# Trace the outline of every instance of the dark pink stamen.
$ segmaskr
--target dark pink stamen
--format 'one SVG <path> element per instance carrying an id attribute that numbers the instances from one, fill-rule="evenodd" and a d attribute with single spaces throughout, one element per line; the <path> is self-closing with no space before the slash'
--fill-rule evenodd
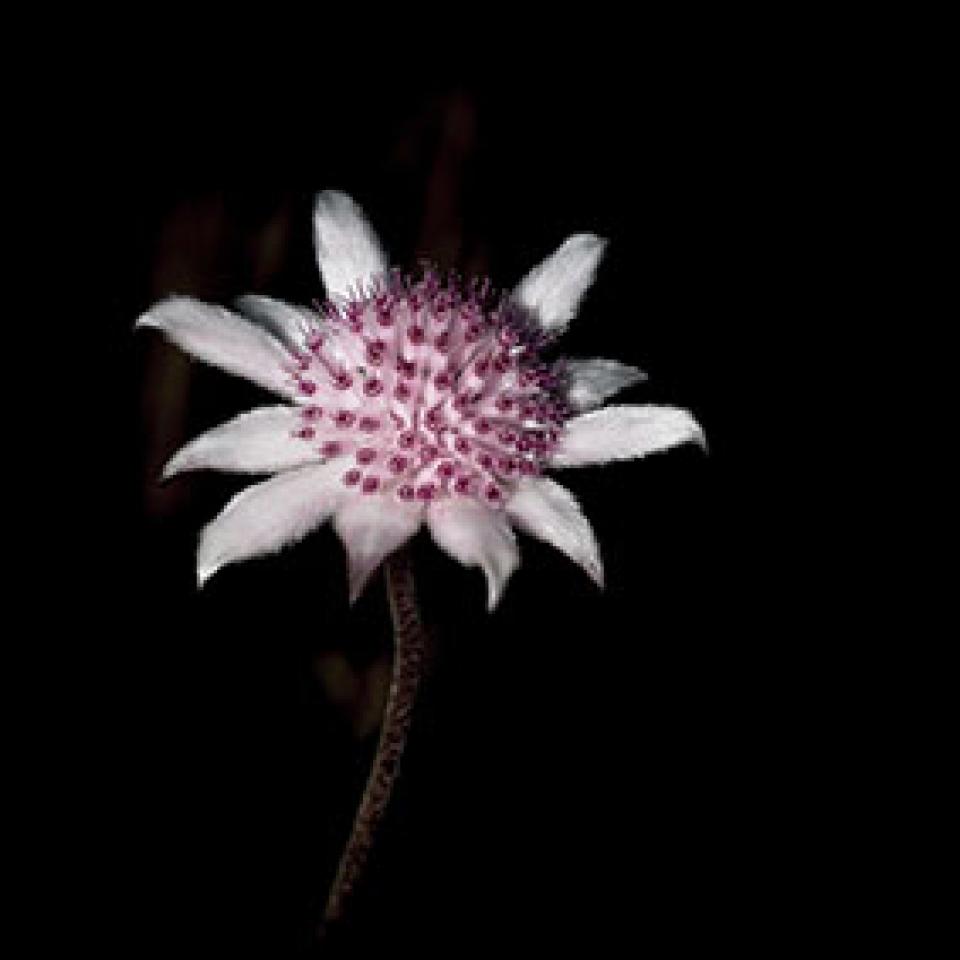
<path id="1" fill-rule="evenodd" d="M 548 339 L 538 336 L 521 309 L 513 307 L 506 294 L 492 292 L 488 281 L 475 281 L 466 288 L 455 274 L 445 283 L 427 266 L 419 279 L 393 271 L 354 289 L 346 303 L 317 308 L 341 329 L 311 327 L 304 332 L 301 350 L 289 353 L 282 367 L 302 395 L 325 394 L 329 383 L 355 396 L 334 409 L 303 405 L 292 425 L 291 436 L 309 441 L 326 459 L 351 454 L 358 466 L 343 474 L 343 483 L 367 493 L 382 492 L 388 477 L 406 480 L 422 470 L 433 482 L 402 482 L 395 493 L 399 499 L 428 501 L 457 494 L 474 497 L 494 507 L 506 502 L 515 477 L 539 475 L 560 435 L 560 427 L 572 413 L 561 394 L 565 379 L 560 365 L 547 366 L 538 356 Z M 317 439 L 319 420 L 329 415 L 343 441 Z M 371 400 L 386 393 L 389 384 L 390 400 L 380 416 L 360 415 L 375 408 Z M 345 352 L 331 354 L 329 337 L 335 333 Z M 415 354 L 414 360 L 402 356 L 404 345 Z M 378 476 L 364 472 L 382 463 Z M 314 373 L 322 366 L 324 379 Z M 389 364 L 386 380 L 380 373 Z"/>
<path id="2" fill-rule="evenodd" d="M 432 484 L 423 484 L 417 488 L 416 494 L 417 498 L 426 501 L 434 499 L 437 491 L 436 486 Z"/>

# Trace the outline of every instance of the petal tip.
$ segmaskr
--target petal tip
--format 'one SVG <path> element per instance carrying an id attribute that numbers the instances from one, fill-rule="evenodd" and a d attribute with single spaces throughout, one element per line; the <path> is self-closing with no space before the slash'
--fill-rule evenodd
<path id="1" fill-rule="evenodd" d="M 681 442 L 688 442 L 697 445 L 705 454 L 709 454 L 709 445 L 704 428 L 691 412 L 686 410 L 682 411 L 686 418 L 685 426 L 688 433 Z"/>
<path id="2" fill-rule="evenodd" d="M 195 307 L 199 303 L 195 299 L 184 295 L 173 294 L 159 300 L 137 318 L 134 324 L 135 329 L 141 328 L 162 329 L 169 324 L 168 312 L 171 308 L 186 307 Z"/>
<path id="3" fill-rule="evenodd" d="M 586 232 L 576 236 L 586 245 L 594 247 L 597 253 L 598 257 L 604 254 L 609 244 L 609 239 L 592 232 Z"/>
<path id="4" fill-rule="evenodd" d="M 348 606 L 353 607 L 362 595 L 379 566 L 371 568 L 361 563 L 353 563 L 351 559 L 348 563 Z"/>
<path id="5" fill-rule="evenodd" d="M 207 524 L 201 531 L 199 536 L 196 557 L 196 577 L 198 590 L 202 589 L 211 578 L 224 566 L 224 562 L 218 554 L 216 549 L 212 542 L 212 535 L 211 531 L 215 530 L 216 519 Z"/>
<path id="6" fill-rule="evenodd" d="M 162 469 L 160 476 L 160 481 L 164 482 L 168 481 L 178 474 L 184 469 L 183 464 L 179 455 L 173 455 L 165 464 Z"/>
<path id="7" fill-rule="evenodd" d="M 587 266 L 592 274 L 597 270 L 606 253 L 607 248 L 609 244 L 609 240 L 592 232 L 583 232 L 570 237 L 565 245 L 575 249 L 583 255 L 587 262 Z"/>
<path id="8" fill-rule="evenodd" d="M 219 566 L 215 565 L 206 565 L 198 564 L 196 572 L 197 589 L 201 590 L 215 573 L 219 570 Z"/>
<path id="9" fill-rule="evenodd" d="M 153 310 L 148 310 L 141 314 L 134 323 L 134 331 L 142 329 L 156 329 L 160 325 L 159 321 L 155 315 Z"/>
<path id="10" fill-rule="evenodd" d="M 343 191 L 335 189 L 325 189 L 317 194 L 315 200 L 315 208 L 324 207 L 330 207 L 338 205 L 354 205 L 353 199 L 350 195 Z"/>
<path id="11" fill-rule="evenodd" d="M 365 582 L 358 584 L 354 582 L 350 582 L 348 589 L 348 607 L 354 607 L 362 594 L 365 586 Z"/>
<path id="12" fill-rule="evenodd" d="M 483 571 L 487 582 L 487 612 L 492 613 L 500 604 L 512 575 L 513 570 L 508 571 L 504 574 L 498 575 L 496 570 L 484 567 Z"/>

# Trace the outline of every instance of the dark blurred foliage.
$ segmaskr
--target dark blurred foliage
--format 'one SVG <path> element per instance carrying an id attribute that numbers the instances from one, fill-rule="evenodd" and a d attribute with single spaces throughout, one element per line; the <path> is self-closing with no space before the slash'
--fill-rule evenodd
<path id="1" fill-rule="evenodd" d="M 69 642 L 50 639 L 52 674 L 70 676 L 50 720 L 62 729 L 61 789 L 50 802 L 69 865 L 54 900 L 81 897 L 82 926 L 109 956 L 314 957 L 313 931 L 371 759 L 389 662 L 390 630 L 381 578 L 375 579 L 354 609 L 347 607 L 343 551 L 329 527 L 280 555 L 224 569 L 198 594 L 193 565 L 197 532 L 246 481 L 207 473 L 159 484 L 161 463 L 187 438 L 265 399 L 255 387 L 193 362 L 132 322 L 153 301 L 174 291 L 224 303 L 252 291 L 305 303 L 322 293 L 311 248 L 311 197 L 327 186 L 349 191 L 364 207 L 396 262 L 410 266 L 422 255 L 512 284 L 572 232 L 589 229 L 611 238 L 607 260 L 559 352 L 634 362 L 650 376 L 622 399 L 688 406 L 706 427 L 709 456 L 694 448 L 558 477 L 579 497 L 601 543 L 609 584 L 602 594 L 561 554 L 523 537 L 523 562 L 494 615 L 484 612 L 482 575 L 453 564 L 422 534 L 414 544 L 422 605 L 436 648 L 394 799 L 349 922 L 327 945 L 327 956 L 367 956 L 382 948 L 458 957 L 472 946 L 589 955 L 759 945 L 791 894 L 781 883 L 804 829 L 785 802 L 799 790 L 781 764 L 793 732 L 779 705 L 792 692 L 795 648 L 783 648 L 786 613 L 772 602 L 779 562 L 767 551 L 784 505 L 767 502 L 769 424 L 758 368 L 777 369 L 768 328 L 797 321 L 775 285 L 779 259 L 766 226 L 791 202 L 772 169 L 776 99 L 740 60 L 703 44 L 649 61 L 624 59 L 599 75 L 573 56 L 533 82 L 501 69 L 496 83 L 446 82 L 438 65 L 424 84 L 370 74 L 365 85 L 336 86 L 321 46 L 313 73 L 273 74 L 269 98 L 225 71 L 200 88 L 173 66 L 147 104 L 127 105 L 121 74 L 97 87 L 72 151 L 77 186 L 66 201 L 81 273 L 68 318 L 92 356 L 75 413 L 97 426 L 70 439 L 83 530 L 53 563 L 72 586 L 70 603 L 38 615 L 70 621 Z"/>

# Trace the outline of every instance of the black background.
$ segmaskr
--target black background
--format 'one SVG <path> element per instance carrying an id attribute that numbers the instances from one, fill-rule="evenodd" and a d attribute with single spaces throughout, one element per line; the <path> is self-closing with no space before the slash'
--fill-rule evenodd
<path id="1" fill-rule="evenodd" d="M 783 613 L 774 605 L 781 561 L 766 546 L 785 522 L 769 494 L 771 420 L 758 370 L 776 368 L 769 315 L 794 310 L 776 281 L 787 251 L 769 225 L 794 207 L 794 185 L 780 173 L 779 92 L 766 87 L 762 68 L 709 48 L 679 46 L 634 70 L 620 51 L 616 70 L 527 78 L 499 69 L 497 82 L 378 79 L 332 86 L 323 69 L 273 77 L 269 89 L 219 73 L 200 87 L 176 70 L 131 109 L 118 74 L 91 89 L 72 146 L 77 181 L 63 190 L 79 272 L 69 323 L 92 349 L 82 396 L 62 415 L 97 425 L 63 440 L 76 471 L 80 528 L 54 570 L 73 585 L 68 609 L 45 606 L 37 615 L 83 626 L 48 642 L 57 677 L 58 789 L 48 801 L 66 865 L 50 898 L 53 914 L 82 914 L 76 925 L 111 955 L 313 957 L 313 934 L 376 742 L 350 724 L 377 699 L 362 683 L 384 665 L 391 639 L 381 578 L 349 609 L 342 547 L 328 527 L 283 554 L 223 570 L 198 594 L 193 569 L 197 531 L 245 481 L 201 473 L 158 485 L 158 468 L 183 440 L 265 399 L 256 388 L 186 360 L 151 332 L 132 333 L 135 317 L 172 291 L 223 303 L 251 291 L 305 303 L 322 293 L 311 248 L 311 199 L 320 188 L 345 189 L 364 207 L 396 263 L 411 264 L 423 253 L 446 265 L 479 266 L 507 287 L 573 232 L 591 229 L 612 241 L 596 282 L 560 347 L 569 356 L 608 356 L 641 366 L 650 376 L 621 399 L 686 406 L 701 421 L 710 445 L 557 476 L 579 498 L 599 537 L 608 581 L 602 594 L 558 552 L 522 537 L 522 564 L 494 615 L 485 613 L 482 575 L 452 563 L 422 533 L 414 544 L 422 608 L 437 644 L 395 796 L 349 919 L 325 946 L 327 956 L 363 956 L 385 947 L 456 956 L 475 946 L 598 955 L 653 946 L 664 953 L 708 945 L 763 947 L 795 894 L 790 881 L 806 827 L 783 761 L 794 736 L 782 704 L 795 694 L 795 648 L 784 646 Z M 336 676 L 360 678 L 339 700 Z"/>

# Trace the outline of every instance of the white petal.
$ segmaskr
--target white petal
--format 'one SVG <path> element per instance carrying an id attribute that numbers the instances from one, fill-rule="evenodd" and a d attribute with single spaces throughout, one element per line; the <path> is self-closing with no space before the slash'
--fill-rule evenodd
<path id="1" fill-rule="evenodd" d="M 572 494 L 562 486 L 549 479 L 523 478 L 506 506 L 508 514 L 517 525 L 532 535 L 550 544 L 581 566 L 599 586 L 603 587 L 603 566 L 593 529 Z"/>
<path id="2" fill-rule="evenodd" d="M 344 457 L 325 464 L 305 466 L 281 473 L 261 483 L 248 487 L 233 498 L 226 507 L 201 533 L 197 561 L 198 582 L 200 587 L 220 568 L 230 563 L 273 552 L 304 537 L 332 514 L 347 493 L 341 479 L 344 468 Z"/>
<path id="3" fill-rule="evenodd" d="M 317 444 L 294 436 L 293 431 L 304 425 L 298 408 L 289 406 L 274 406 L 258 408 L 243 414 L 199 436 L 180 449 L 167 464 L 163 472 L 164 480 L 186 470 L 207 469 L 245 473 L 271 473 L 320 460 Z"/>
<path id="4" fill-rule="evenodd" d="M 578 416 L 568 421 L 553 455 L 551 465 L 557 467 L 580 466 L 638 457 L 692 441 L 706 447 L 702 429 L 689 412 L 678 408 L 644 405 L 608 407 Z"/>
<path id="5" fill-rule="evenodd" d="M 555 253 L 531 271 L 520 283 L 514 293 L 514 298 L 537 316 L 546 330 L 559 333 L 575 315 L 583 295 L 592 282 L 597 268 L 608 241 L 593 234 L 577 234 L 567 239 Z"/>
<path id="6" fill-rule="evenodd" d="M 589 410 L 602 404 L 607 398 L 628 387 L 647 379 L 647 375 L 638 368 L 612 360 L 596 358 L 579 360 L 572 359 L 565 362 L 570 378 L 568 398 L 574 408 L 581 411 Z"/>
<path id="7" fill-rule="evenodd" d="M 350 298 L 359 284 L 365 284 L 373 277 L 386 271 L 388 264 L 377 237 L 362 211 L 348 195 L 335 191 L 325 191 L 317 197 L 314 214 L 314 238 L 318 264 L 329 297 Z"/>
<path id="8" fill-rule="evenodd" d="M 502 512 L 494 511 L 468 498 L 444 499 L 430 505 L 427 511 L 427 523 L 435 542 L 455 559 L 464 565 L 481 567 L 486 577 L 488 588 L 488 609 L 492 611 L 499 601 L 508 579 L 519 564 L 519 553 L 514 534 L 506 517 Z"/>
<path id="9" fill-rule="evenodd" d="M 198 359 L 250 380 L 292 400 L 296 397 L 296 387 L 284 368 L 290 364 L 290 355 L 275 338 L 259 327 L 221 307 L 180 296 L 169 298 L 158 303 L 137 320 L 136 326 L 157 329 L 178 346 Z"/>
<path id="10" fill-rule="evenodd" d="M 320 316 L 308 308 L 289 304 L 270 297 L 258 295 L 245 295 L 237 299 L 237 306 L 245 314 L 263 325 L 282 341 L 293 348 L 302 349 L 306 335 L 324 323 Z"/>
<path id="11" fill-rule="evenodd" d="M 387 494 L 366 495 L 355 492 L 337 511 L 333 523 L 346 549 L 348 556 L 349 599 L 351 604 L 358 598 L 371 576 L 385 558 L 396 550 L 415 534 L 423 519 L 423 508 L 419 505 L 409 505 L 399 502 Z"/>

